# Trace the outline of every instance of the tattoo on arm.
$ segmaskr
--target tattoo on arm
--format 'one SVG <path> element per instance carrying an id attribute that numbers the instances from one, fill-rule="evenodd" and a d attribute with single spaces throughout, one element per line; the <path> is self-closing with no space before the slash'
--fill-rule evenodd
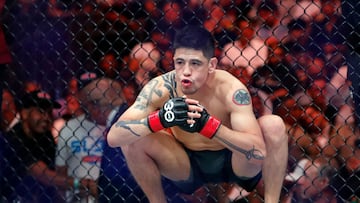
<path id="1" fill-rule="evenodd" d="M 170 94 L 170 98 L 173 98 L 177 96 L 178 95 L 176 91 L 176 85 L 175 74 L 176 73 L 172 72 L 168 74 L 164 74 L 162 77 L 165 82 L 164 86 L 169 90 Z"/>
<path id="2" fill-rule="evenodd" d="M 140 110 L 144 110 L 147 106 L 148 107 L 152 97 L 155 94 L 161 97 L 163 93 L 161 92 L 163 91 L 159 90 L 156 88 L 159 82 L 159 81 L 155 79 L 153 80 L 152 80 L 142 89 L 137 98 L 135 108 Z M 144 101 L 146 102 L 141 102 Z"/>
<path id="3" fill-rule="evenodd" d="M 147 126 L 147 121 L 145 118 L 145 121 L 120 121 L 116 122 L 115 126 L 118 128 L 122 128 L 126 129 L 132 133 L 134 135 L 140 137 L 140 134 L 138 134 L 133 130 L 134 129 L 130 126 L 136 124 L 141 124 Z"/>
<path id="4" fill-rule="evenodd" d="M 253 158 L 254 159 L 260 160 L 264 160 L 264 157 L 262 153 L 258 150 L 253 147 L 252 149 L 248 150 L 243 149 L 219 137 L 215 137 L 218 139 L 222 142 L 239 152 L 244 154 L 247 159 L 249 160 Z"/>
<path id="5" fill-rule="evenodd" d="M 250 97 L 249 92 L 244 89 L 238 89 L 238 90 L 234 92 L 233 97 L 233 102 L 238 105 L 249 105 L 250 103 Z"/>

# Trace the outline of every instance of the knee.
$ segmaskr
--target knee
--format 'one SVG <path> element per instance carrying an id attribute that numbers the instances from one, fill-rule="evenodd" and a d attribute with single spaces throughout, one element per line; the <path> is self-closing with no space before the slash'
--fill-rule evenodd
<path id="1" fill-rule="evenodd" d="M 145 151 L 144 143 L 143 145 L 141 141 L 137 141 L 132 143 L 131 144 L 125 145 L 121 147 L 122 152 L 126 159 L 132 158 L 136 159 L 137 158 L 143 154 L 143 156 L 146 152 Z"/>
<path id="2" fill-rule="evenodd" d="M 284 142 L 287 143 L 288 139 L 287 135 L 286 130 L 285 124 L 282 118 L 276 115 L 266 115 L 259 118 L 259 124 L 261 128 L 266 144 L 270 144 L 274 146 L 278 146 L 284 143 Z"/>
<path id="3" fill-rule="evenodd" d="M 123 153 L 126 158 L 133 158 L 145 156 L 151 156 L 157 153 L 158 153 L 159 150 L 164 148 L 160 138 L 164 139 L 166 137 L 160 137 L 165 135 L 153 134 L 144 137 L 138 140 L 127 145 L 122 146 L 121 149 Z"/>
<path id="4" fill-rule="evenodd" d="M 138 154 L 138 152 L 135 152 L 139 150 L 139 148 L 134 146 L 133 145 L 135 144 L 130 144 L 128 145 L 122 146 L 121 149 L 122 152 L 126 159 L 127 157 L 127 159 L 130 158 L 131 156 L 135 156 L 133 155 Z"/>

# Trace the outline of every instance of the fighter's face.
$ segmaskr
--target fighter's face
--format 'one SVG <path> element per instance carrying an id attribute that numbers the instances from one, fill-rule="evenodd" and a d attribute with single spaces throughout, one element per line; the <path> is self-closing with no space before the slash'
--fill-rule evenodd
<path id="1" fill-rule="evenodd" d="M 176 77 L 178 84 L 181 88 L 184 94 L 189 94 L 187 95 L 194 94 L 206 81 L 211 65 L 210 60 L 206 58 L 200 50 L 197 50 L 185 48 L 180 48 L 175 51 L 173 59 L 176 73 Z"/>

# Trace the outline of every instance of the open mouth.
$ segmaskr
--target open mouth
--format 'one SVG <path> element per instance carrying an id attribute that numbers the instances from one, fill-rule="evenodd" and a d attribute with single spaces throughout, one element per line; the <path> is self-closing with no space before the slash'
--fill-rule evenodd
<path id="1" fill-rule="evenodd" d="M 189 86 L 193 83 L 191 81 L 187 79 L 183 79 L 181 82 L 183 86 Z"/>

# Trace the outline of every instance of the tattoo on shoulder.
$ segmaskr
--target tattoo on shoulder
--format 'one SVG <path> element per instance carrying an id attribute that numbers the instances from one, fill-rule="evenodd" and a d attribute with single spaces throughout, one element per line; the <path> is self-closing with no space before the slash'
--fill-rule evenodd
<path id="1" fill-rule="evenodd" d="M 249 91 L 247 91 L 243 89 L 238 89 L 238 90 L 234 92 L 233 97 L 233 102 L 238 105 L 249 105 L 250 103 L 250 96 L 248 92 Z"/>
<path id="2" fill-rule="evenodd" d="M 248 150 L 243 149 L 235 145 L 228 141 L 218 137 L 215 138 L 219 139 L 219 140 L 224 143 L 233 149 L 234 149 L 239 152 L 245 155 L 246 159 L 248 160 L 255 159 L 260 160 L 264 160 L 264 155 L 258 150 L 253 147 L 252 149 Z"/>
<path id="3" fill-rule="evenodd" d="M 133 129 L 131 126 L 131 125 L 138 124 L 148 125 L 144 122 L 138 121 L 119 121 L 115 123 L 115 127 L 119 128 L 123 128 L 126 129 L 136 136 L 140 137 L 140 134 L 137 134 Z"/>
<path id="4" fill-rule="evenodd" d="M 170 97 L 173 98 L 177 95 L 178 95 L 176 91 L 176 85 L 175 74 L 174 72 L 170 72 L 170 73 L 162 75 L 162 77 L 165 83 L 164 86 L 168 89 L 170 93 Z"/>
<path id="5" fill-rule="evenodd" d="M 155 79 L 150 81 L 149 81 L 147 85 L 142 89 L 137 98 L 135 108 L 138 109 L 142 110 L 149 106 L 149 104 L 151 101 L 151 99 L 154 94 L 160 97 L 163 95 L 163 92 L 160 90 L 156 88 L 159 83 L 159 81 Z"/>

